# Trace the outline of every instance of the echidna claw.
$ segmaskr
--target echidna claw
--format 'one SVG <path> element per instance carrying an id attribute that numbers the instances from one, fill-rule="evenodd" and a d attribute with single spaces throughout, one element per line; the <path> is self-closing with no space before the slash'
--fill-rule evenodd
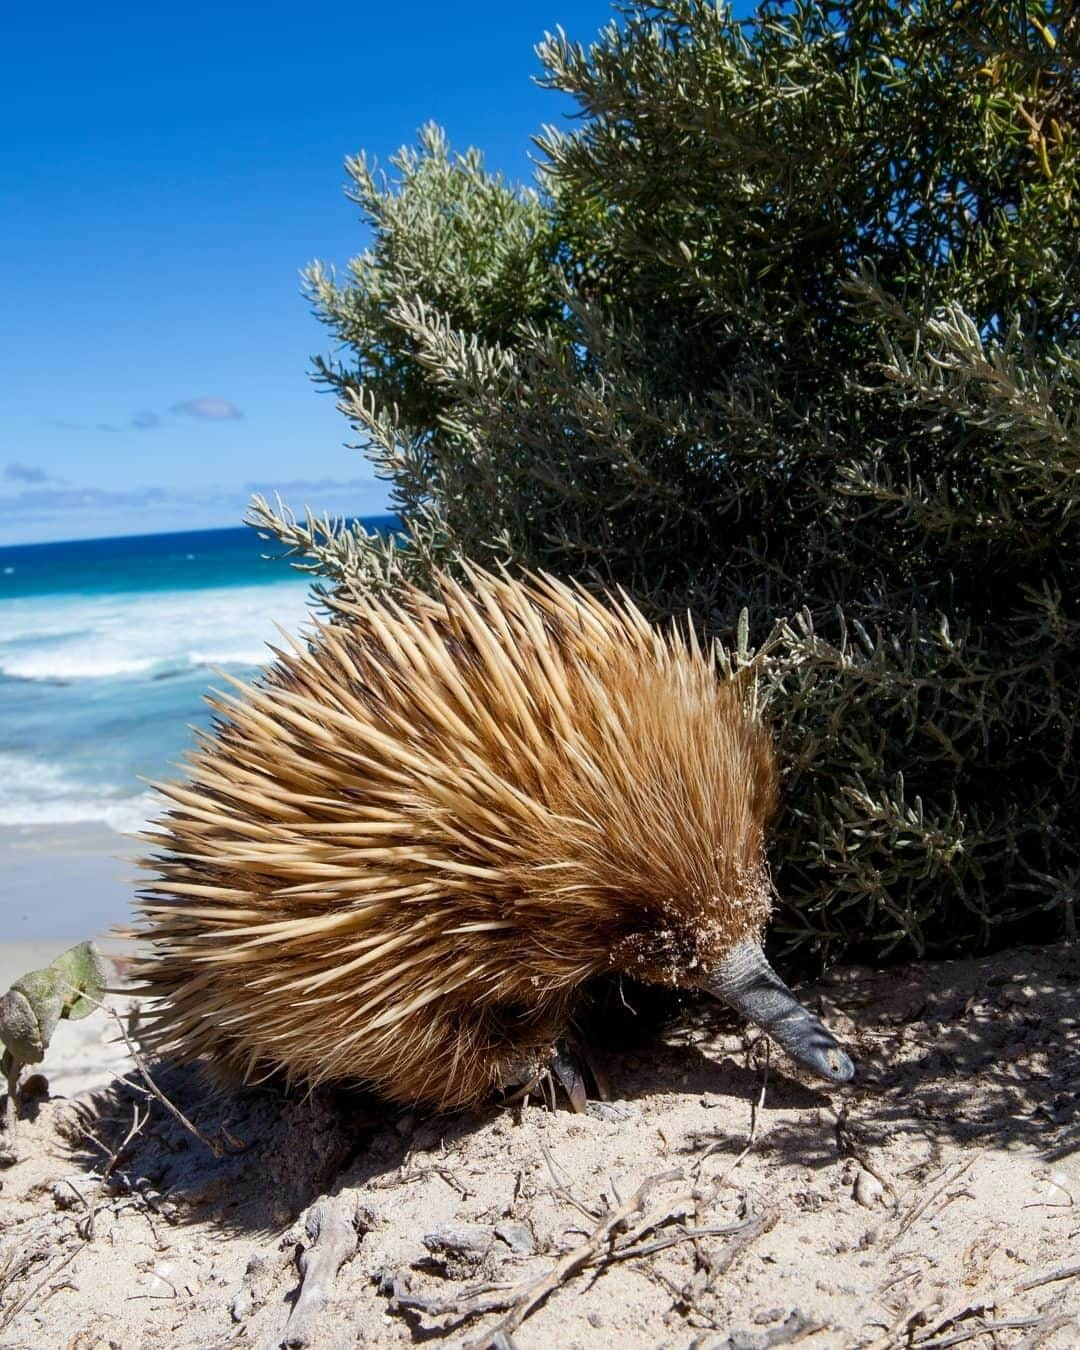
<path id="1" fill-rule="evenodd" d="M 550 1062 L 550 1071 L 565 1091 L 572 1111 L 577 1114 L 585 1114 L 587 1107 L 588 1097 L 584 1076 L 576 1061 L 561 1051 L 556 1051 Z"/>

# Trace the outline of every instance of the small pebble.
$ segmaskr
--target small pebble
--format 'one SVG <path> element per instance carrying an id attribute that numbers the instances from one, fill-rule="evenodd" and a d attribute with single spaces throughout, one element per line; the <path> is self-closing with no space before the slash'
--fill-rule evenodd
<path id="1" fill-rule="evenodd" d="M 245 1321 L 252 1313 L 254 1304 L 250 1291 L 242 1288 L 233 1299 L 230 1308 L 230 1313 L 234 1321 L 238 1323 Z"/>
<path id="2" fill-rule="evenodd" d="M 854 1197 L 857 1203 L 866 1208 L 872 1208 L 876 1205 L 884 1202 L 884 1190 L 877 1178 L 867 1171 L 860 1169 L 855 1179 L 854 1188 Z"/>
<path id="3" fill-rule="evenodd" d="M 619 1123 L 634 1119 L 641 1115 L 641 1107 L 635 1103 L 623 1101 L 589 1101 L 586 1109 L 587 1115 L 593 1118 L 610 1123 Z"/>
<path id="4" fill-rule="evenodd" d="M 176 1298 L 177 1292 L 174 1279 L 175 1267 L 170 1263 L 162 1263 L 154 1267 L 146 1277 L 146 1284 L 152 1294 L 161 1297 L 167 1296 Z"/>
<path id="5" fill-rule="evenodd" d="M 53 1201 L 57 1209 L 65 1211 L 80 1206 L 81 1202 L 71 1187 L 64 1183 L 58 1182 L 52 1186 L 51 1191 Z"/>
<path id="6" fill-rule="evenodd" d="M 478 1224 L 466 1223 L 444 1225 L 424 1236 L 423 1241 L 425 1247 L 434 1254 L 445 1252 L 477 1259 L 483 1256 L 492 1242 L 490 1230 Z"/>
<path id="7" fill-rule="evenodd" d="M 40 1073 L 33 1073 L 23 1081 L 19 1090 L 20 1097 L 25 1101 L 49 1096 L 49 1085 L 47 1077 Z"/>
<path id="8" fill-rule="evenodd" d="M 505 1220 L 495 1226 L 495 1234 L 515 1253 L 521 1255 L 529 1255 L 535 1251 L 535 1239 L 527 1225 L 513 1220 Z"/>

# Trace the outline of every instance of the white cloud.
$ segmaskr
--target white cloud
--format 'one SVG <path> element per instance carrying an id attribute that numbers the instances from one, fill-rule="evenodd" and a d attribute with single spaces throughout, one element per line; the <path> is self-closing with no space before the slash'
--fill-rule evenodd
<path id="1" fill-rule="evenodd" d="M 380 515 L 386 513 L 386 486 L 374 478 L 359 478 L 343 481 L 326 478 L 319 480 L 266 480 L 233 488 L 215 486 L 180 491 L 158 487 L 144 487 L 121 491 L 63 486 L 29 488 L 0 498 L 0 519 L 4 520 L 3 544 L 239 526 L 254 491 L 272 499 L 276 492 L 299 513 L 308 505 L 317 515 L 346 516 Z"/>
<path id="2" fill-rule="evenodd" d="M 216 396 L 203 396 L 174 404 L 169 411 L 202 419 L 215 421 L 240 419 L 244 414 L 229 400 Z"/>
<path id="3" fill-rule="evenodd" d="M 4 476 L 9 481 L 35 484 L 48 481 L 50 476 L 47 471 L 40 467 L 16 462 L 12 462 L 5 467 Z"/>
<path id="4" fill-rule="evenodd" d="M 231 400 L 215 395 L 198 397 L 175 403 L 168 409 L 171 413 L 207 421 L 243 420 L 244 414 Z M 79 432 L 91 429 L 101 432 L 115 433 L 123 429 L 146 430 L 161 426 L 162 414 L 150 409 L 140 409 L 133 414 L 125 429 L 112 422 L 98 422 L 91 427 L 84 423 L 60 419 L 48 418 L 47 423 L 57 429 Z"/>

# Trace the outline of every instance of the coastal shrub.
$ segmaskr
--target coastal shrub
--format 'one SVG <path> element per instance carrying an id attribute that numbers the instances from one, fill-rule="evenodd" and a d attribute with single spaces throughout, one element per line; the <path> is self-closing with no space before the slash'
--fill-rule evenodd
<path id="1" fill-rule="evenodd" d="M 347 164 L 371 244 L 341 279 L 317 265 L 308 272 L 309 295 L 339 354 L 317 360 L 316 379 L 335 392 L 375 470 L 388 481 L 403 531 L 389 538 L 255 502 L 251 518 L 334 592 L 424 579 L 464 557 L 624 587 L 655 620 L 683 614 L 724 643 L 731 664 L 756 667 L 784 759 L 783 807 L 771 843 L 780 948 L 818 959 L 855 946 L 865 954 L 966 952 L 1007 939 L 1076 935 L 1080 801 L 1074 738 L 1080 688 L 1080 459 L 1077 267 L 1080 20 L 1071 6 L 1046 0 L 842 0 L 763 5 L 751 21 L 697 0 L 626 6 L 588 48 L 557 32 L 539 47 L 544 84 L 576 100 L 578 121 L 542 135 L 536 189 L 515 190 L 428 128 L 382 178 L 363 157 Z"/>

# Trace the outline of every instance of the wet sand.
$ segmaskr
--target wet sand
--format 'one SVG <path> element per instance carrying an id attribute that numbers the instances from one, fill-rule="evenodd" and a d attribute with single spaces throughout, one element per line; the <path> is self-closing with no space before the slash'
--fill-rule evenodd
<path id="1" fill-rule="evenodd" d="M 9 944 L 40 943 L 57 951 L 77 941 L 107 933 L 113 925 L 127 922 L 138 875 L 133 860 L 139 849 L 138 843 L 96 824 L 0 827 L 0 986 L 5 987 Z"/>

